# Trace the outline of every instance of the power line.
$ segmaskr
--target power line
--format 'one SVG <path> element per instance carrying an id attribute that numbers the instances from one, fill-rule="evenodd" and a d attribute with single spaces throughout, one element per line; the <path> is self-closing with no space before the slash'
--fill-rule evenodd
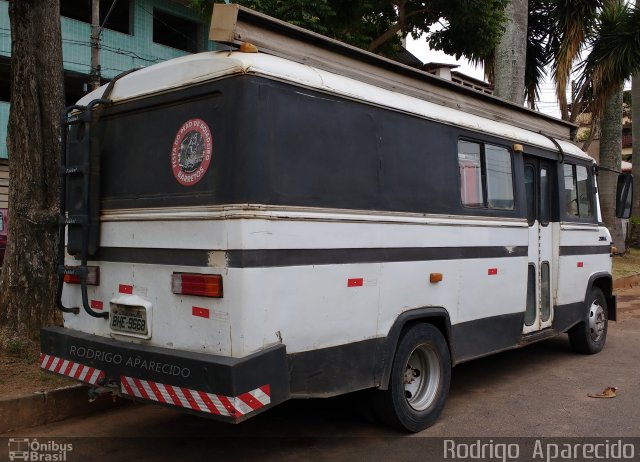
<path id="1" fill-rule="evenodd" d="M 163 21 L 154 14 L 145 9 L 142 5 L 137 5 L 137 6 L 148 14 L 153 18 L 167 27 L 185 38 L 197 46 L 199 45 L 198 42 L 193 39 L 182 32 Z"/>

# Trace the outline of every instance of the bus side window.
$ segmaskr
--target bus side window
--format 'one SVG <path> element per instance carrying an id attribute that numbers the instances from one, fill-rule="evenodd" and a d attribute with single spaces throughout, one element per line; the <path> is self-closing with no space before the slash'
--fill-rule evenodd
<path id="1" fill-rule="evenodd" d="M 503 147 L 461 140 L 458 143 L 458 154 L 461 202 L 465 207 L 513 210 L 514 206 L 514 197 L 511 152 Z"/>
<path id="2" fill-rule="evenodd" d="M 590 193 L 588 172 L 586 166 L 564 163 L 564 169 L 565 189 L 566 211 L 567 215 L 576 217 L 587 218 L 592 217 L 591 195 Z"/>
<path id="3" fill-rule="evenodd" d="M 512 167 L 510 151 L 502 147 L 494 146 L 486 144 L 485 149 L 487 177 L 487 202 L 489 208 L 508 210 L 513 209 L 514 205 Z"/>
<path id="4" fill-rule="evenodd" d="M 576 167 L 576 176 L 577 192 L 579 213 L 580 217 L 592 217 L 591 198 L 589 183 L 589 179 L 587 169 L 585 166 L 580 165 Z"/>
<path id="5" fill-rule="evenodd" d="M 481 155 L 480 144 L 460 140 L 458 146 L 458 154 L 462 205 L 469 207 L 479 208 L 484 206 L 484 198 L 482 185 L 481 166 Z"/>

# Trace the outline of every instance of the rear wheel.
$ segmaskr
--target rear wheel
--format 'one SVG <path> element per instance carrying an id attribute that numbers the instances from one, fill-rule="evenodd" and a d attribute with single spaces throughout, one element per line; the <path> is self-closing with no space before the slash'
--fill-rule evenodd
<path id="1" fill-rule="evenodd" d="M 448 346 L 442 334 L 435 326 L 428 324 L 417 324 L 408 329 L 400 339 L 392 367 L 389 386 L 387 390 L 375 392 L 374 403 L 377 417 L 387 424 L 406 431 L 418 432 L 432 425 L 437 419 L 442 411 L 448 394 L 451 377 L 451 361 Z"/>
<path id="2" fill-rule="evenodd" d="M 569 330 L 569 336 L 570 342 L 574 351 L 585 354 L 594 354 L 599 352 L 603 349 L 606 339 L 608 327 L 607 305 L 605 296 L 600 288 L 594 287 L 591 291 L 587 304 L 587 319 Z"/>

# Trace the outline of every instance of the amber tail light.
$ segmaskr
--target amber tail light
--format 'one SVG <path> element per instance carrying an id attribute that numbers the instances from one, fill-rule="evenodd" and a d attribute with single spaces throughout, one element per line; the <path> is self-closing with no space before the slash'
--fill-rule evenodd
<path id="1" fill-rule="evenodd" d="M 172 292 L 176 294 L 202 296 L 206 297 L 219 298 L 223 297 L 222 275 L 213 275 L 189 273 L 172 273 Z"/>

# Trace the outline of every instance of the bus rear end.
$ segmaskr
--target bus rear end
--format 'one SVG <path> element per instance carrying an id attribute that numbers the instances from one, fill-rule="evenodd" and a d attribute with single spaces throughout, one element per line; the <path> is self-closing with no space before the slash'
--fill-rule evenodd
<path id="1" fill-rule="evenodd" d="M 64 312 L 64 327 L 53 327 L 42 330 L 40 364 L 43 369 L 75 379 L 92 387 L 92 393 L 110 393 L 171 406 L 233 422 L 241 421 L 289 397 L 285 348 L 276 337 L 251 352 L 233 338 L 242 338 L 243 323 L 247 322 L 242 303 L 244 279 L 242 271 L 226 265 L 229 246 L 242 247 L 238 223 L 227 220 L 232 204 L 250 202 L 247 191 L 260 185 L 245 185 L 246 170 L 259 168 L 242 158 L 243 128 L 236 123 L 250 85 L 241 77 L 230 77 L 137 98 L 123 98 L 113 104 L 103 95 L 69 109 L 65 121 L 65 154 L 61 168 L 63 188 L 60 237 L 66 236 L 66 254 L 60 267 L 59 306 Z"/>

